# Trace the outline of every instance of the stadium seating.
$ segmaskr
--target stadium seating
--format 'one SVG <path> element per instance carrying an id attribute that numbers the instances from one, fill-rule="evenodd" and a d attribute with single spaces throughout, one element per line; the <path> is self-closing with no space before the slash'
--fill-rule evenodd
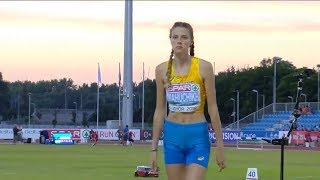
<path id="1" fill-rule="evenodd" d="M 292 112 L 286 111 L 281 111 L 273 114 L 269 114 L 265 115 L 262 119 L 258 119 L 257 122 L 248 124 L 246 127 L 242 128 L 242 130 L 249 130 L 253 131 L 262 130 L 272 130 L 276 131 L 283 130 L 287 130 L 290 128 L 290 124 L 291 125 L 289 121 L 293 119 Z M 320 126 L 320 112 L 315 112 L 312 114 L 304 114 L 298 119 L 297 124 L 297 128 L 300 130 L 302 127 L 308 130 L 313 130 L 316 126 L 318 129 L 316 130 L 319 130 Z"/>

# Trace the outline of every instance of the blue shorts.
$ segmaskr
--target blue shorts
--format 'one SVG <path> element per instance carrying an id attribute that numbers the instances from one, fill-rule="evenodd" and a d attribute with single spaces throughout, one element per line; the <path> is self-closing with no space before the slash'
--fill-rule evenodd
<path id="1" fill-rule="evenodd" d="M 164 128 L 164 137 L 163 141 L 164 155 L 164 160 L 166 165 L 173 164 L 184 164 L 188 165 L 193 163 L 198 164 L 206 168 L 208 167 L 209 158 L 210 154 L 210 146 L 209 133 L 207 127 L 207 122 L 203 122 L 187 124 L 181 124 L 166 120 L 165 119 Z"/>

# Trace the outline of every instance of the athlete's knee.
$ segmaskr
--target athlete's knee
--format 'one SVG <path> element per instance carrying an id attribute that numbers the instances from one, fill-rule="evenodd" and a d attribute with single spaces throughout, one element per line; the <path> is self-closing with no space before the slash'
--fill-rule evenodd
<path id="1" fill-rule="evenodd" d="M 186 166 L 183 164 L 172 164 L 170 165 L 166 165 L 166 169 L 167 175 L 168 180 L 185 180 L 186 174 Z"/>
<path id="2" fill-rule="evenodd" d="M 189 164 L 186 168 L 186 173 L 185 180 L 204 180 L 206 171 L 207 168 L 202 165 L 194 163 L 193 164 Z"/>

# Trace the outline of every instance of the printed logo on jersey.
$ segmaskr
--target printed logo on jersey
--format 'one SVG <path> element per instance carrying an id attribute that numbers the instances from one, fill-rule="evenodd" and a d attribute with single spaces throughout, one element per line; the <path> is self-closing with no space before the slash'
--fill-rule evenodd
<path id="1" fill-rule="evenodd" d="M 169 104 L 169 107 L 170 111 L 177 112 L 191 112 L 195 110 L 199 107 L 200 103 L 200 87 L 198 84 L 188 83 L 184 83 L 182 84 L 173 84 L 168 87 L 166 91 L 167 91 L 167 100 Z"/>
<path id="2" fill-rule="evenodd" d="M 200 156 L 196 159 L 199 161 L 203 161 L 205 159 L 204 156 Z"/>

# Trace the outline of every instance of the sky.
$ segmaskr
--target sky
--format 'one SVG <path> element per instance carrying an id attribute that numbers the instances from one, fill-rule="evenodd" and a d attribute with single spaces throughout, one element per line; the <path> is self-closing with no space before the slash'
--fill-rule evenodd
<path id="1" fill-rule="evenodd" d="M 145 67 L 145 78 L 154 79 L 154 72 L 156 65 L 168 60 L 171 49 L 169 38 L 169 30 L 175 21 L 184 21 L 189 23 L 193 26 L 195 39 L 195 55 L 214 64 L 216 74 L 233 66 L 238 68 L 259 66 L 260 61 L 264 58 L 278 56 L 293 63 L 297 68 L 305 67 L 314 68 L 320 63 L 320 1 L 210 1 L 133 1 L 133 81 L 138 82 L 142 81 L 143 62 Z M 12 1 L 0 1 L 0 69 L 4 80 L 11 82 L 18 81 L 35 81 L 67 78 L 71 78 L 78 86 L 87 83 L 97 82 L 98 62 L 100 65 L 103 84 L 110 84 L 118 81 L 118 67 L 121 62 L 121 71 L 123 75 L 124 51 L 124 27 L 125 1 Z"/>

